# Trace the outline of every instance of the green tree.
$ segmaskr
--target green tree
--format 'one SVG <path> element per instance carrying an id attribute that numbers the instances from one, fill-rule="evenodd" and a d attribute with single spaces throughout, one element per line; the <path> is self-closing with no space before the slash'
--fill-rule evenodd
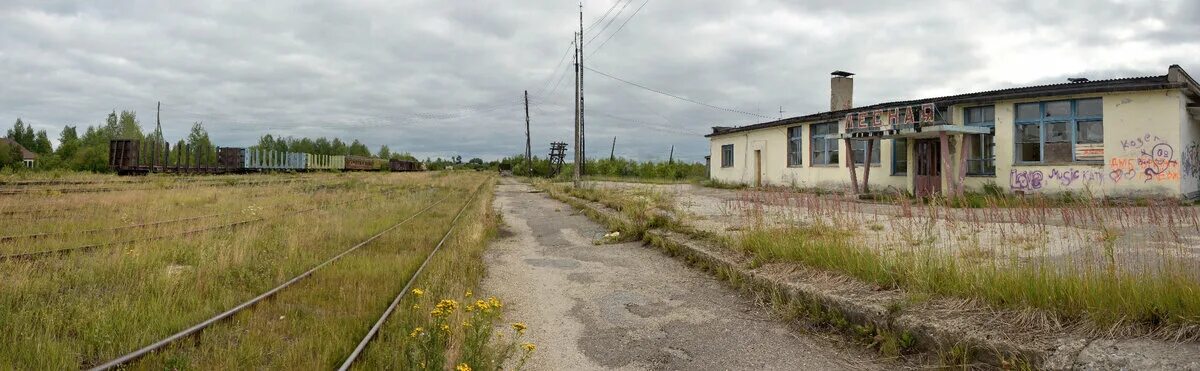
<path id="1" fill-rule="evenodd" d="M 114 135 L 115 138 L 122 139 L 127 139 L 140 140 L 144 139 L 140 124 L 137 120 L 135 111 L 121 111 L 119 118 L 118 128 Z"/>
<path id="2" fill-rule="evenodd" d="M 390 149 L 387 145 L 382 145 L 377 153 L 376 157 L 384 159 L 390 159 L 392 156 Z"/>
<path id="3" fill-rule="evenodd" d="M 36 137 L 31 125 L 26 125 L 19 117 L 15 122 L 13 128 L 7 131 L 7 137 L 15 141 L 23 146 L 27 149 L 32 150 L 36 145 Z"/>
<path id="4" fill-rule="evenodd" d="M 56 153 L 60 159 L 65 161 L 71 159 L 80 146 L 80 140 L 75 126 L 64 126 L 63 130 L 60 133 L 59 141 L 60 143 Z"/>
<path id="5" fill-rule="evenodd" d="M 330 143 L 332 154 L 339 155 L 346 155 L 350 154 L 349 151 L 349 147 L 343 142 L 340 139 L 335 137 Z"/>
<path id="6" fill-rule="evenodd" d="M 13 168 L 18 168 L 22 166 L 22 160 L 20 150 L 15 146 L 11 145 L 5 141 L 0 141 L 0 169 L 8 167 Z"/>
<path id="7" fill-rule="evenodd" d="M 368 147 L 355 139 L 348 148 L 348 153 L 351 155 L 367 157 L 371 157 L 371 154 Z"/>
<path id="8" fill-rule="evenodd" d="M 37 132 L 35 142 L 34 140 L 34 145 L 30 150 L 42 155 L 48 155 L 53 152 L 53 148 L 51 143 L 45 130 L 41 130 Z"/>
<path id="9" fill-rule="evenodd" d="M 187 142 L 191 153 L 187 154 L 193 158 L 199 158 L 199 165 L 213 165 L 216 161 L 216 154 L 208 133 L 204 128 L 202 122 L 194 122 L 188 137 Z"/>

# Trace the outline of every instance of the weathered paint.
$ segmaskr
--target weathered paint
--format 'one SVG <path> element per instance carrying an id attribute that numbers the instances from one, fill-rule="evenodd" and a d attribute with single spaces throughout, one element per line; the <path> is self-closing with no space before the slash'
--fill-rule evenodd
<path id="1" fill-rule="evenodd" d="M 995 102 L 995 176 L 967 176 L 963 185 L 968 189 L 978 189 L 990 182 L 1008 191 L 1033 192 L 1090 192 L 1100 195 L 1150 194 L 1179 196 L 1200 195 L 1200 122 L 1185 111 L 1189 101 L 1178 89 L 1101 93 L 1083 95 L 1053 96 Z M 825 122 L 802 122 L 804 165 L 797 167 L 787 167 L 787 126 L 711 136 L 711 178 L 725 182 L 751 184 L 754 180 L 753 150 L 762 150 L 762 180 L 765 185 L 851 189 L 848 162 L 852 154 L 844 141 L 839 141 L 839 164 L 813 166 L 811 156 L 812 136 L 811 125 Z M 1015 104 L 1086 98 L 1102 98 L 1104 127 L 1103 162 L 1078 162 L 1023 164 L 1015 162 Z M 878 190 L 892 188 L 913 191 L 915 168 L 914 140 L 908 140 L 908 170 L 905 175 L 891 175 L 893 141 L 885 138 L 881 143 L 881 161 L 872 172 L 871 188 Z M 949 156 L 949 170 L 942 175 L 942 190 L 953 190 L 952 176 L 964 171 L 959 156 Z M 982 104 L 949 106 L 949 124 L 964 125 L 964 108 Z M 721 145 L 734 144 L 734 167 L 720 167 Z M 950 134 L 948 153 L 958 153 L 964 136 Z M 863 170 L 859 165 L 855 172 L 861 180 Z M 844 133 L 846 129 L 844 123 L 839 129 Z"/>

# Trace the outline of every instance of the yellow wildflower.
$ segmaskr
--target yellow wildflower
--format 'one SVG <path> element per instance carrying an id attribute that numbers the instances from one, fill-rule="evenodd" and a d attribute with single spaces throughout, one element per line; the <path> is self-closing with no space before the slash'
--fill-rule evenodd
<path id="1" fill-rule="evenodd" d="M 444 324 L 443 323 L 440 327 L 443 332 L 449 332 L 450 328 L 448 325 Z"/>
<path id="2" fill-rule="evenodd" d="M 445 314 L 449 314 L 444 312 L 440 309 L 435 309 L 431 311 L 430 315 L 433 317 L 440 317 L 444 315 Z"/>
<path id="3" fill-rule="evenodd" d="M 521 346 L 527 353 L 536 350 L 536 345 L 532 343 L 526 342 L 521 345 Z"/>
<path id="4" fill-rule="evenodd" d="M 423 328 L 419 327 L 417 327 L 411 332 L 409 336 L 413 338 L 414 338 L 424 333 Z"/>
<path id="5" fill-rule="evenodd" d="M 471 371 L 472 369 L 466 363 L 462 363 L 458 365 L 457 366 L 455 370 L 458 371 Z"/>
<path id="6" fill-rule="evenodd" d="M 471 290 L 467 290 L 464 296 L 468 298 L 473 296 L 473 294 Z"/>
<path id="7" fill-rule="evenodd" d="M 501 308 L 502 306 L 501 302 L 495 297 L 494 296 L 489 298 L 489 304 L 493 307 L 497 308 Z"/>
<path id="8" fill-rule="evenodd" d="M 454 311 L 458 308 L 458 302 L 454 300 L 450 299 L 443 299 L 435 306 L 439 309 L 443 310 L 448 314 Z"/>
<path id="9" fill-rule="evenodd" d="M 425 293 L 425 291 L 419 288 L 415 288 L 410 291 L 415 295 L 415 296 L 420 297 Z"/>
<path id="10" fill-rule="evenodd" d="M 411 307 L 415 310 L 420 310 L 420 305 L 416 304 L 415 304 Z"/>
<path id="11" fill-rule="evenodd" d="M 465 327 L 471 327 L 471 323 L 468 321 L 464 320 L 462 323 L 462 326 Z"/>
<path id="12" fill-rule="evenodd" d="M 527 328 L 527 327 L 524 323 L 520 322 L 516 322 L 511 325 L 512 326 L 514 330 L 518 332 L 518 334 L 523 334 Z"/>

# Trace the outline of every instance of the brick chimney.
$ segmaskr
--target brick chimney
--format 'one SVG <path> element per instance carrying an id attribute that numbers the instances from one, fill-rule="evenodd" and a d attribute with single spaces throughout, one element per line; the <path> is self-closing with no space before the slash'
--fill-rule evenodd
<path id="1" fill-rule="evenodd" d="M 852 108 L 853 84 L 853 73 L 842 71 L 832 71 L 831 86 L 831 111 L 838 111 Z"/>

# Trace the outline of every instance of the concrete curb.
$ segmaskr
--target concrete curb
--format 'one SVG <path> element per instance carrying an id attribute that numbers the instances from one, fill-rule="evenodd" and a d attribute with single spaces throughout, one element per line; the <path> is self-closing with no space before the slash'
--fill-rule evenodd
<path id="1" fill-rule="evenodd" d="M 801 277 L 772 274 L 770 267 L 749 268 L 747 258 L 720 246 L 682 234 L 662 229 L 652 229 L 645 232 L 643 238 L 649 245 L 712 273 L 742 289 L 764 294 L 784 295 L 790 304 L 799 306 L 807 317 L 819 316 L 841 331 L 853 336 L 888 334 L 892 336 L 906 334 L 916 340 L 912 349 L 939 355 L 943 363 L 988 368 L 1017 369 L 1027 368 L 1057 370 L 1159 369 L 1166 370 L 1200 369 L 1200 344 L 1190 343 L 1183 344 L 1143 339 L 1095 339 L 1054 335 L 1032 342 L 1013 341 L 1003 330 L 980 321 L 967 321 L 951 316 L 934 317 L 915 309 L 897 309 L 891 304 L 903 299 L 904 293 L 898 289 L 882 294 L 864 285 L 852 285 L 847 289 L 832 289 L 808 282 Z M 633 223 L 621 213 L 602 204 L 547 190 L 550 196 L 573 206 L 589 217 L 626 234 Z"/>

